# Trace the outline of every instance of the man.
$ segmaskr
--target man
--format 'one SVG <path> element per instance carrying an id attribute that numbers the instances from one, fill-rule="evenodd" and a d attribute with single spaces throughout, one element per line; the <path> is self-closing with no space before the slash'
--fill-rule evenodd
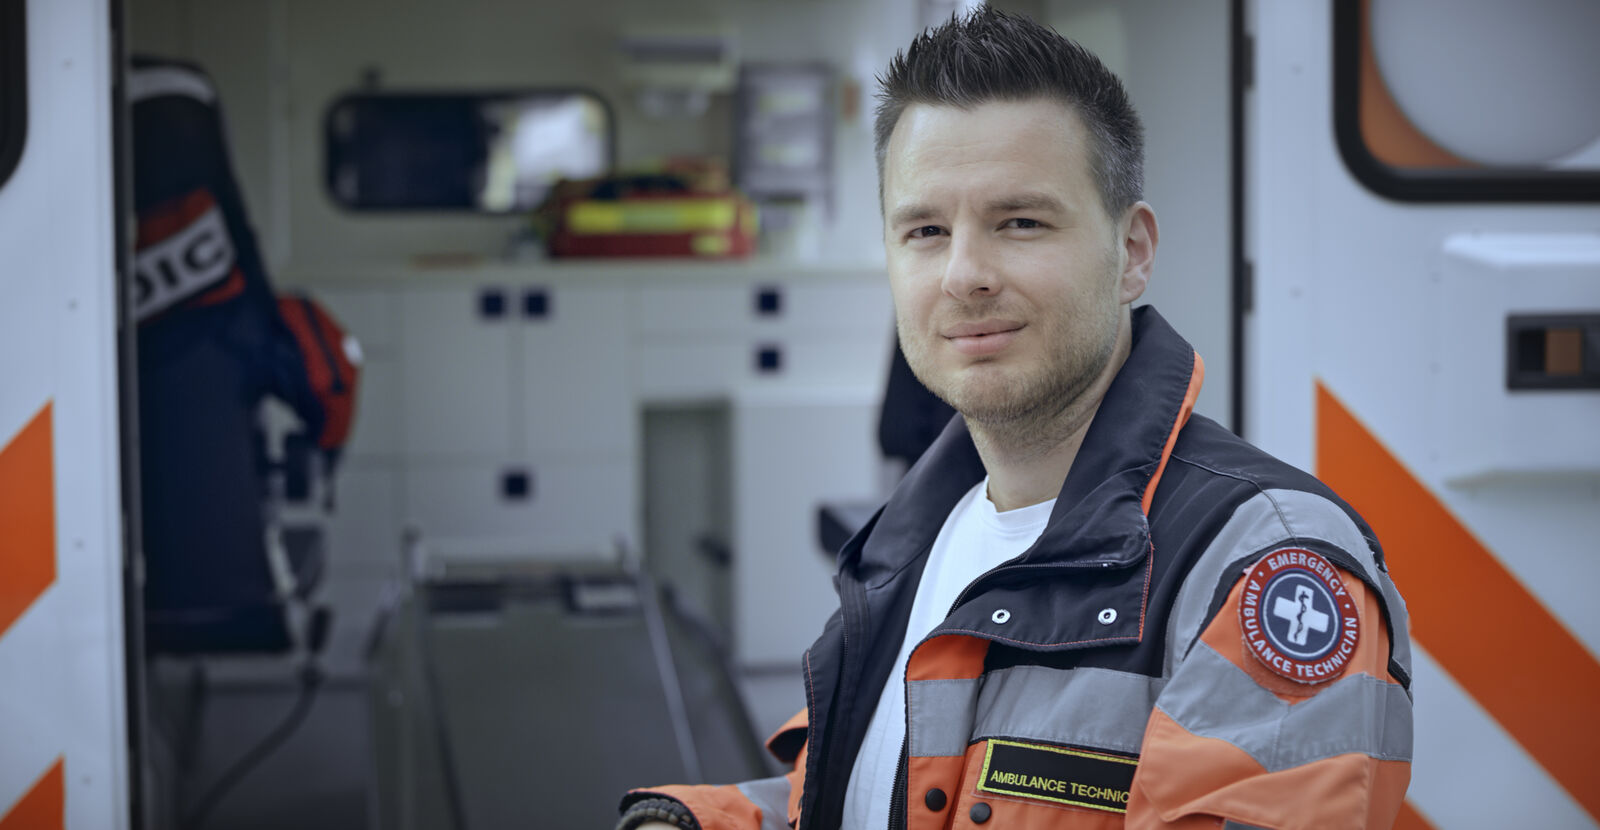
<path id="1" fill-rule="evenodd" d="M 918 37 L 883 79 L 876 140 L 889 271 L 902 347 L 917 377 L 960 413 L 840 557 L 841 608 L 805 658 L 808 709 L 771 739 L 769 748 L 796 768 L 787 777 L 726 787 L 665 787 L 627 795 L 622 825 L 723 828 L 940 828 L 990 823 L 997 827 L 1388 827 L 1398 812 L 1409 777 L 1411 718 L 1405 612 L 1369 528 L 1324 486 L 1191 413 L 1204 365 L 1152 308 L 1133 309 L 1151 274 L 1159 234 L 1152 209 L 1141 200 L 1141 126 L 1119 81 L 1079 46 L 1027 20 L 985 9 Z"/>

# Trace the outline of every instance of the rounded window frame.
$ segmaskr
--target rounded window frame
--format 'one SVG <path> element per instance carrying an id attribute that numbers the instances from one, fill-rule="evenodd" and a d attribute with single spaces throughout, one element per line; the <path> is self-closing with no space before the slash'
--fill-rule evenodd
<path id="1" fill-rule="evenodd" d="M 20 163 L 28 133 L 28 97 L 26 0 L 0 0 L 0 187 L 4 187 Z"/>
<path id="2" fill-rule="evenodd" d="M 1380 160 L 1367 145 L 1361 130 L 1361 58 L 1370 0 L 1332 2 L 1333 120 L 1337 147 L 1343 163 L 1357 181 L 1377 195 L 1397 201 L 1421 203 L 1438 202 L 1600 203 L 1600 172 L 1552 171 L 1486 167 L 1446 168 L 1400 168 Z"/>

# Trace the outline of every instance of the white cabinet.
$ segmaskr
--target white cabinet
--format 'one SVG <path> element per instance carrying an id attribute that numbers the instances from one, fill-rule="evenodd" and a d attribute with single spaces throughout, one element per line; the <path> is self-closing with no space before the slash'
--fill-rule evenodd
<path id="1" fill-rule="evenodd" d="M 410 458 L 469 456 L 479 458 L 502 456 L 512 449 L 512 357 L 514 341 L 505 285 L 418 287 L 400 288 L 401 306 L 400 360 L 403 371 L 401 403 L 404 427 L 403 453 Z"/>
<path id="2" fill-rule="evenodd" d="M 540 556 L 569 560 L 611 553 L 619 534 L 635 545 L 636 493 L 634 461 L 625 457 L 509 458 L 498 461 L 421 461 L 408 467 L 405 483 L 406 515 L 423 529 L 440 552 L 482 558 Z"/>
<path id="3" fill-rule="evenodd" d="M 627 338 L 623 288 L 541 280 L 522 278 L 485 280 L 466 285 L 401 287 L 403 391 L 405 434 L 405 515 L 430 536 L 464 542 L 488 540 L 510 552 L 574 556 L 608 549 L 614 536 L 636 539 L 635 478 L 631 463 L 636 428 L 626 382 Z"/>
<path id="4" fill-rule="evenodd" d="M 715 399 L 728 402 L 731 421 L 732 568 L 730 593 L 735 660 L 746 667 L 790 667 L 811 643 L 838 602 L 831 583 L 833 560 L 817 540 L 817 507 L 827 500 L 873 500 L 878 494 L 877 416 L 892 343 L 893 311 L 886 280 L 881 274 L 819 274 L 798 270 L 768 272 L 737 281 L 700 279 L 645 286 L 635 293 L 631 313 L 634 333 L 633 372 L 636 395 L 645 404 Z"/>
<path id="5" fill-rule="evenodd" d="M 634 353 L 633 373 L 642 400 L 663 401 L 725 397 L 748 384 L 772 389 L 795 386 L 818 388 L 871 386 L 880 382 L 887 365 L 893 314 L 886 282 L 880 275 L 817 275 L 798 270 L 771 272 L 736 281 L 704 279 L 644 287 L 635 292 L 631 311 L 632 325 L 639 344 Z"/>
<path id="6" fill-rule="evenodd" d="M 680 405 L 726 411 L 730 464 L 715 500 L 728 508 L 734 570 L 726 579 L 738 660 L 748 665 L 792 665 L 836 603 L 830 583 L 831 563 L 816 541 L 816 507 L 824 500 L 875 497 L 879 481 L 874 431 L 892 337 L 893 313 L 886 281 L 877 269 L 827 269 L 735 263 L 543 263 L 440 271 L 326 268 L 287 276 L 287 282 L 309 289 L 361 340 L 366 356 L 356 425 L 338 486 L 348 510 L 334 516 L 330 554 L 336 560 L 334 594 L 363 609 L 396 556 L 402 528 L 414 522 L 444 556 L 609 556 L 619 538 L 636 550 L 644 544 L 642 415 L 647 408 Z"/>
<path id="7" fill-rule="evenodd" d="M 806 332 L 874 333 L 893 322 L 887 283 L 880 277 L 876 283 L 859 279 L 828 279 L 801 272 L 768 274 L 728 285 L 726 280 L 685 282 L 639 288 L 632 312 L 634 329 L 643 337 L 699 335 L 712 332 L 765 335 L 790 335 Z"/>
<path id="8" fill-rule="evenodd" d="M 794 387 L 783 389 L 746 388 L 734 398 L 732 410 L 732 475 L 734 551 L 732 582 L 735 659 L 743 666 L 791 667 L 812 644 L 839 601 L 832 586 L 833 554 L 823 550 L 818 539 L 817 507 L 826 501 L 869 501 L 877 497 L 878 452 L 874 430 L 882 393 L 874 387 Z"/>
<path id="9" fill-rule="evenodd" d="M 636 439 L 636 418 L 627 376 L 629 341 L 624 287 L 614 285 L 574 286 L 539 283 L 522 287 L 520 301 L 525 318 L 517 328 L 516 376 L 520 399 L 517 423 L 525 450 L 562 456 L 594 453 L 631 456 Z"/>
<path id="10" fill-rule="evenodd" d="M 369 512 L 334 516 L 333 533 L 340 539 L 384 540 L 393 549 L 405 524 L 417 524 L 428 536 L 508 553 L 574 555 L 610 550 L 619 535 L 637 545 L 636 410 L 628 381 L 629 347 L 626 287 L 618 282 L 544 277 L 532 271 L 504 269 L 490 273 L 384 273 L 322 271 L 298 284 L 309 288 L 361 342 L 365 355 L 357 417 L 339 488 L 381 486 L 392 489 L 395 507 L 380 530 Z"/>
<path id="11" fill-rule="evenodd" d="M 640 398 L 649 401 L 672 401 L 727 397 L 733 389 L 747 385 L 773 387 L 804 386 L 857 386 L 870 384 L 886 371 L 889 354 L 886 338 L 859 335 L 847 338 L 713 337 L 662 340 L 638 351 L 634 357 L 634 376 Z"/>
<path id="12" fill-rule="evenodd" d="M 404 446 L 408 457 L 496 459 L 528 451 L 568 456 L 589 453 L 625 454 L 631 451 L 634 428 L 626 380 L 627 340 L 624 292 L 620 287 L 495 283 L 471 286 L 401 288 Z"/>

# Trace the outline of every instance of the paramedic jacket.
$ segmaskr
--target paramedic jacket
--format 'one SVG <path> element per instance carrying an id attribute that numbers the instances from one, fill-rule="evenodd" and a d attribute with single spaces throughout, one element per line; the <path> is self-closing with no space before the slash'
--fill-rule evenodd
<path id="1" fill-rule="evenodd" d="M 1202 416 L 1189 417 L 1204 368 L 1197 353 L 1150 307 L 1133 312 L 1133 349 L 1095 416 L 1042 536 L 1025 553 L 977 578 L 957 600 L 946 620 L 915 648 L 905 672 L 907 734 L 889 825 L 919 830 L 987 824 L 1003 828 L 1156 827 L 1390 827 L 1409 781 L 1412 726 L 1406 613 L 1372 533 L 1354 512 L 1316 479 L 1261 452 Z M 921 569 L 950 509 L 986 472 L 959 417 L 903 480 L 873 520 L 842 549 L 836 584 L 842 604 L 803 661 L 808 708 L 770 739 L 768 747 L 794 769 L 788 776 L 727 786 L 672 786 L 630 792 L 623 808 L 649 797 L 673 797 L 689 807 L 704 830 L 839 827 L 851 767 L 902 640 Z M 1263 579 L 1320 595 L 1322 614 L 1301 617 L 1341 658 L 1293 661 L 1270 646 L 1296 647 L 1281 631 L 1265 642 L 1256 627 L 1295 598 L 1261 596 Z M 1291 679 L 1293 665 L 1319 683 Z M 1326 608 L 1333 596 L 1344 614 Z"/>

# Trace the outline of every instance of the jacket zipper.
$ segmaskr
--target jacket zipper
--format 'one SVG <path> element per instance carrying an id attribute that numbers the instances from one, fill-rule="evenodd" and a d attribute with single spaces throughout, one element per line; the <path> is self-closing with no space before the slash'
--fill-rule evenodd
<path id="1" fill-rule="evenodd" d="M 908 755 L 910 720 L 910 702 L 908 698 L 906 712 L 906 732 L 903 736 L 895 782 L 891 795 L 891 802 L 887 830 L 905 830 L 908 826 Z M 1003 563 L 976 577 L 957 598 L 946 614 L 947 618 L 955 612 L 984 580 L 1002 571 L 1030 569 L 1057 569 L 1078 568 L 1089 569 L 1082 566 L 1055 564 L 1007 564 Z M 911 654 L 914 658 L 916 650 L 939 634 L 937 628 L 913 648 Z M 904 678 L 900 679 L 904 689 Z"/>
<path id="2" fill-rule="evenodd" d="M 906 695 L 904 729 L 894 787 L 891 793 L 891 802 L 888 823 L 888 830 L 904 830 L 908 827 L 909 797 L 906 791 L 909 785 L 908 779 L 909 733 L 911 726 L 911 718 L 909 690 L 906 684 L 906 676 L 899 678 L 902 688 L 902 694 Z M 936 629 L 915 645 L 908 656 L 906 673 L 909 674 L 909 663 L 921 646 L 938 636 Z"/>
<path id="3" fill-rule="evenodd" d="M 841 604 L 843 612 L 840 629 L 841 639 L 838 682 L 833 690 L 833 708 L 829 719 L 835 724 L 847 724 L 857 713 L 845 705 L 853 698 L 844 691 L 859 685 L 860 667 L 853 665 L 852 632 L 861 624 L 865 614 L 865 590 L 859 582 L 849 579 L 840 579 Z M 833 762 L 843 729 L 836 731 L 821 753 L 808 756 L 808 768 L 813 757 L 824 776 L 816 791 L 809 818 L 802 811 L 801 828 L 819 828 L 824 820 L 820 815 L 825 808 L 835 824 L 840 820 L 834 808 L 842 815 L 844 796 L 851 771 L 850 765 Z M 823 796 L 827 797 L 827 805 L 823 804 Z M 813 780 L 809 773 L 806 780 Z"/>
<path id="4" fill-rule="evenodd" d="M 888 830 L 905 830 L 908 824 L 907 810 L 908 806 L 905 790 L 908 785 L 908 733 L 902 741 L 894 787 L 891 793 L 891 802 L 888 821 Z"/>
<path id="5" fill-rule="evenodd" d="M 853 653 L 850 647 L 852 626 L 859 624 L 864 608 L 864 589 L 854 580 L 842 580 L 840 593 L 844 613 L 841 626 L 840 681 L 835 690 L 835 703 L 849 699 L 839 694 L 842 689 L 856 685 L 859 680 L 859 667 L 849 663 Z M 909 735 L 909 722 L 903 738 L 894 791 L 891 796 L 888 830 L 901 830 L 907 826 L 907 799 L 903 791 L 907 784 L 907 766 Z M 1093 569 L 1083 565 L 1070 565 L 1061 563 L 1041 564 L 1008 564 L 1004 563 L 978 576 L 959 595 L 946 616 L 953 614 L 986 579 L 1002 571 L 1017 570 Z M 822 759 L 818 753 L 807 758 L 816 758 L 826 777 L 817 794 L 827 793 L 831 799 L 837 798 L 842 806 L 843 795 L 851 770 L 835 763 L 821 764 Z M 815 813 L 820 812 L 821 798 L 813 806 L 813 814 L 809 819 L 802 814 L 801 828 L 817 828 Z M 936 629 L 919 643 L 915 650 L 939 633 Z M 834 723 L 840 723 L 841 712 L 835 711 L 831 716 Z M 824 747 L 824 752 L 831 755 L 836 746 Z M 909 700 L 906 717 L 909 721 Z M 815 780 L 809 773 L 806 780 Z"/>

